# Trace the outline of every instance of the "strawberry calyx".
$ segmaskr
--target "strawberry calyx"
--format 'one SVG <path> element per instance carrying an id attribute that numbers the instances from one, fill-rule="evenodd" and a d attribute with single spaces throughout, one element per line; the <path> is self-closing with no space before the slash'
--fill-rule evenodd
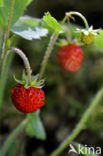
<path id="1" fill-rule="evenodd" d="M 20 79 L 19 81 L 14 75 L 14 80 L 18 83 L 24 85 L 24 89 L 25 87 L 26 89 L 32 87 L 38 88 L 42 88 L 44 85 L 44 80 L 43 79 L 38 81 L 39 75 L 40 74 L 32 75 L 32 80 L 30 85 L 28 85 L 27 81 L 28 83 L 28 79 L 25 73 L 26 72 L 23 72 L 22 77 L 21 81 Z"/>
<path id="2" fill-rule="evenodd" d="M 61 47 L 65 46 L 71 43 L 71 42 L 65 39 L 59 39 L 57 43 L 55 44 Z"/>
<path id="3" fill-rule="evenodd" d="M 81 46 L 85 45 L 81 42 L 79 42 L 79 40 L 75 38 L 75 39 L 70 42 L 70 41 L 63 39 L 59 39 L 57 43 L 55 44 L 58 45 L 59 47 L 63 47 L 68 45 L 73 44 L 80 46 Z"/>

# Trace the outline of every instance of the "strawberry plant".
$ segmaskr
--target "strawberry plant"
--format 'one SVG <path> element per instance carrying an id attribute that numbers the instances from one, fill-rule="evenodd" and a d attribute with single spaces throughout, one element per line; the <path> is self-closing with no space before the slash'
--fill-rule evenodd
<path id="1" fill-rule="evenodd" d="M 19 55 L 23 61 L 25 66 L 25 71 L 23 72 L 21 80 L 18 80 L 14 75 L 14 81 L 16 81 L 16 85 L 13 88 L 11 92 L 11 100 L 13 104 L 21 113 L 25 113 L 25 118 L 10 134 L 1 146 L 0 149 L 0 156 L 7 154 L 8 150 L 19 133 L 25 128 L 27 134 L 35 137 L 42 140 L 46 139 L 46 133 L 39 115 L 40 115 L 40 108 L 44 106 L 45 102 L 46 96 L 42 88 L 43 88 L 45 81 L 44 73 L 46 69 L 49 59 L 53 52 L 53 48 L 55 44 L 61 48 L 58 52 L 58 62 L 60 65 L 61 70 L 65 70 L 68 74 L 72 71 L 75 75 L 80 70 L 84 57 L 83 46 L 87 46 L 91 44 L 96 47 L 103 51 L 103 30 L 101 29 L 93 30 L 93 26 L 89 27 L 88 23 L 85 17 L 81 13 L 73 11 L 66 13 L 62 21 L 58 22 L 49 12 L 45 13 L 42 19 L 35 19 L 29 16 L 22 16 L 26 8 L 33 0 L 1 0 L 0 3 L 0 86 L 1 84 L 0 91 L 0 109 L 2 110 L 3 104 L 3 98 L 5 94 L 4 90 L 7 79 L 6 79 L 11 62 L 14 56 L 9 54 L 14 53 Z M 42 39 L 42 37 L 46 37 L 48 35 L 50 36 L 50 40 L 43 58 L 40 69 L 36 75 L 33 75 L 31 67 L 28 59 L 23 51 L 17 47 L 15 47 L 15 41 L 16 35 L 29 41 L 38 39 Z M 62 153 L 62 152 L 77 136 L 84 127 L 94 108 L 98 105 L 101 100 L 103 96 L 103 88 L 101 88 L 98 93 L 94 98 L 74 130 L 64 141 L 50 156 L 56 156 Z M 76 26 L 71 26 L 70 23 L 71 20 L 75 15 L 80 17 L 84 21 L 85 28 L 79 28 Z M 2 118 L 2 111 L 0 113 L 0 118 Z"/>

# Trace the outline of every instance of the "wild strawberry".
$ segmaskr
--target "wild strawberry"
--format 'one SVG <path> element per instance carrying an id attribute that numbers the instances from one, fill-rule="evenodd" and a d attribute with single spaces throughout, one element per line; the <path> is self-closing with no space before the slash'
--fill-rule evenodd
<path id="1" fill-rule="evenodd" d="M 44 105 L 45 95 L 42 89 L 33 87 L 30 87 L 26 89 L 25 87 L 24 89 L 24 85 L 20 84 L 18 84 L 12 89 L 11 94 L 12 101 L 15 106 L 20 112 L 29 113 L 37 111 L 38 109 Z"/>
<path id="2" fill-rule="evenodd" d="M 59 62 L 64 69 L 65 70 L 69 72 L 74 72 L 78 71 L 81 66 L 81 64 L 83 60 L 83 52 L 81 48 L 77 45 L 74 43 L 70 44 L 66 46 L 64 46 L 59 50 L 58 54 L 58 58 Z"/>

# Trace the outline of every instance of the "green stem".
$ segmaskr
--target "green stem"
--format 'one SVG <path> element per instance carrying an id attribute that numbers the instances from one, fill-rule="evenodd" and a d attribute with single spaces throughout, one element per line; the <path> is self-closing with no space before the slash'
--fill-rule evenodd
<path id="1" fill-rule="evenodd" d="M 28 85 L 32 84 L 31 83 L 31 69 L 29 61 L 25 54 L 19 49 L 17 48 L 11 48 L 11 50 L 15 51 L 23 60 L 27 71 L 28 77 Z M 8 54 L 10 51 L 9 49 Z"/>
<path id="2" fill-rule="evenodd" d="M 8 70 L 11 64 L 12 60 L 14 56 L 13 54 L 12 54 L 8 56 L 5 67 L 5 73 L 4 71 L 3 75 L 0 80 L 0 110 L 2 108 L 4 96 L 5 96 L 4 92 L 5 90 L 5 86 L 7 81 L 8 75 L 7 77 Z M 2 112 L 2 111 L 0 111 L 0 118 L 1 120 Z"/>
<path id="3" fill-rule="evenodd" d="M 3 156 L 4 156 L 13 142 L 14 140 L 21 131 L 23 130 L 27 123 L 27 119 L 26 119 L 22 121 L 14 130 L 8 137 L 1 148 L 0 149 L 0 155 Z"/>
<path id="4" fill-rule="evenodd" d="M 63 19 L 61 23 L 62 26 L 66 21 L 68 18 L 67 14 Z"/>
<path id="5" fill-rule="evenodd" d="M 49 57 L 51 53 L 56 40 L 59 34 L 59 32 L 54 32 L 52 36 L 51 37 L 47 50 L 46 50 L 44 58 L 42 62 L 39 74 L 39 81 L 41 79 L 45 70 Z"/>
<path id="6" fill-rule="evenodd" d="M 16 0 L 12 0 L 11 5 L 9 16 L 8 23 L 8 25 L 6 33 L 6 40 L 8 40 L 10 32 L 10 27 L 12 18 L 13 12 L 15 1 Z"/>
<path id="7" fill-rule="evenodd" d="M 103 87 L 98 93 L 87 110 L 84 114 L 80 121 L 77 125 L 76 127 L 70 136 L 69 135 L 65 141 L 64 139 L 64 142 L 50 155 L 53 156 L 58 156 L 63 150 L 69 146 L 69 145 L 77 136 L 84 127 L 84 125 L 88 119 L 92 112 L 99 102 L 103 96 Z"/>
<path id="8" fill-rule="evenodd" d="M 13 12 L 15 1 L 16 0 L 12 0 L 11 2 L 11 6 L 9 16 L 7 28 L 5 37 L 4 48 L 4 52 L 3 50 L 1 58 L 0 71 L 0 76 L 2 76 L 5 64 L 5 61 L 7 53 L 7 42 L 9 38 L 10 31 L 10 27 L 12 18 Z"/>
<path id="9" fill-rule="evenodd" d="M 3 30 L 2 32 L 1 35 L 2 33 L 0 43 L 1 43 L 0 46 L 0 58 L 1 58 L 3 50 L 4 50 L 4 46 L 5 38 L 5 32 Z"/>
<path id="10" fill-rule="evenodd" d="M 66 15 L 63 20 L 61 24 L 64 23 L 65 23 L 65 22 L 70 16 L 75 15 L 79 16 L 83 21 L 87 30 L 89 29 L 89 27 L 88 23 L 86 19 L 81 13 L 73 11 L 66 13 Z"/>

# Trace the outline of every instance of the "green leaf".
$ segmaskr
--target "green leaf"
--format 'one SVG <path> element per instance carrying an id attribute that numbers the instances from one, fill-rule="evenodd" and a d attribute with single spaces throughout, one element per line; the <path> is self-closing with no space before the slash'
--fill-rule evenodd
<path id="1" fill-rule="evenodd" d="M 4 0 L 0 0 L 0 7 L 3 7 L 4 3 Z"/>
<path id="2" fill-rule="evenodd" d="M 102 52 L 103 50 L 103 29 L 99 31 L 99 33 L 95 38 L 95 44 Z"/>
<path id="3" fill-rule="evenodd" d="M 29 40 L 36 39 L 40 39 L 42 37 L 46 36 L 48 32 L 48 30 L 44 28 L 40 27 L 28 26 L 24 24 L 18 22 L 17 24 L 16 22 L 16 26 L 15 24 L 11 29 L 11 30 L 14 34 L 18 35 L 23 38 Z"/>
<path id="4" fill-rule="evenodd" d="M 23 24 L 27 26 L 39 26 L 40 27 L 42 23 L 42 20 L 37 18 L 35 18 L 25 15 L 26 16 L 21 16 L 18 21 L 19 24 Z"/>
<path id="5" fill-rule="evenodd" d="M 37 137 L 37 138 L 42 140 L 46 139 L 46 134 L 42 123 L 39 116 L 40 111 L 36 111 L 38 112 L 32 113 L 27 115 L 28 120 L 28 124 L 26 128 L 26 131 L 29 136 L 33 136 Z"/>
<path id="6" fill-rule="evenodd" d="M 11 26 L 15 24 L 13 23 L 17 23 L 16 22 L 19 18 L 24 12 L 24 11 L 28 4 L 29 5 L 31 1 L 32 0 L 15 0 L 15 4 L 12 18 Z M 2 7 L 0 7 L 0 22 L 2 25 L 3 26 L 7 26 L 9 14 L 10 9 L 11 5 L 11 0 L 4 0 L 4 6 Z"/>
<path id="7" fill-rule="evenodd" d="M 28 0 L 26 5 L 29 5 L 32 1 L 33 0 Z"/>
<path id="8" fill-rule="evenodd" d="M 43 16 L 43 19 L 49 27 L 50 27 L 55 31 L 60 32 L 64 32 L 64 29 L 62 27 L 57 21 L 54 17 L 53 18 L 49 12 L 44 15 L 46 16 Z"/>
<path id="9" fill-rule="evenodd" d="M 19 147 L 19 143 L 18 139 L 15 139 L 15 140 L 12 144 L 8 151 L 8 156 L 12 156 L 17 155 L 17 151 Z"/>

